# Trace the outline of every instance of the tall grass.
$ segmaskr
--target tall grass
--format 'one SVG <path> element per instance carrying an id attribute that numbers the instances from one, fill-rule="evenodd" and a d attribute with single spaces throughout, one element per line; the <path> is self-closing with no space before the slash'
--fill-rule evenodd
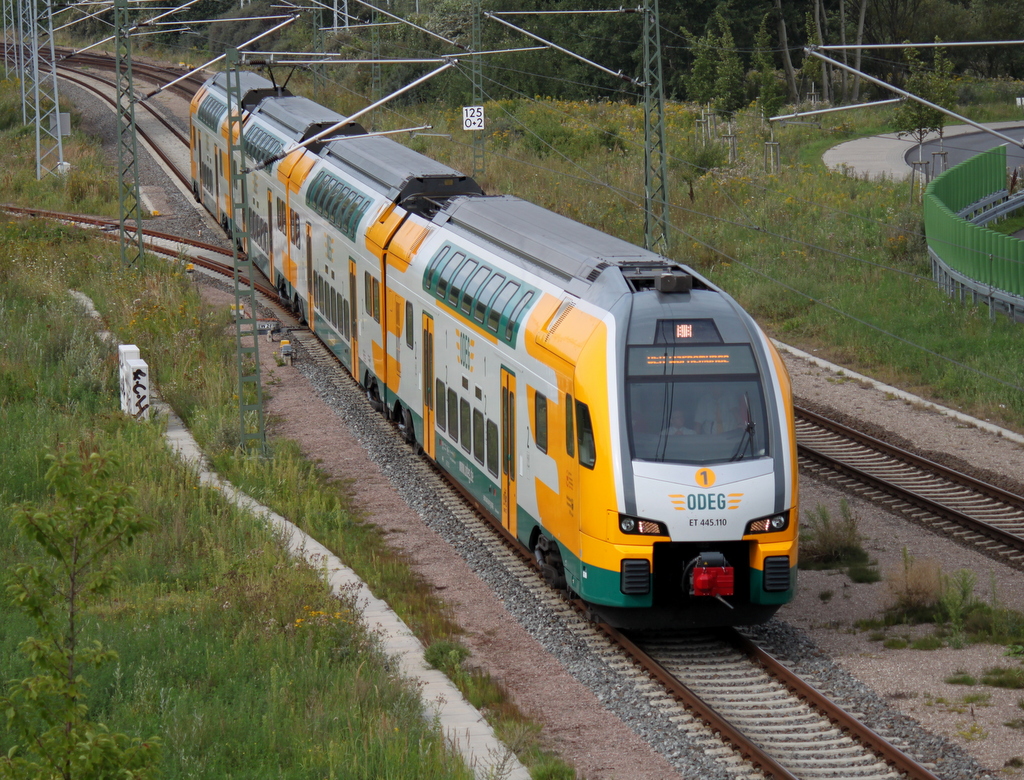
<path id="1" fill-rule="evenodd" d="M 20 501 L 47 502 L 42 455 L 58 448 L 111 451 L 122 464 L 120 478 L 137 489 L 137 508 L 157 521 L 158 531 L 140 538 L 117 560 L 123 579 L 111 597 L 89 604 L 85 616 L 88 633 L 118 651 L 118 663 L 87 674 L 92 717 L 133 736 L 161 735 L 164 745 L 163 777 L 470 777 L 460 758 L 449 753 L 440 734 L 423 718 L 418 692 L 398 679 L 350 601 L 331 598 L 317 572 L 288 558 L 278 541 L 260 524 L 226 504 L 216 492 L 200 488 L 195 477 L 167 452 L 159 423 L 135 424 L 116 411 L 115 357 L 66 293 L 69 286 L 90 289 L 120 324 L 156 350 L 160 334 L 208 324 L 199 352 L 221 349 L 217 313 L 203 311 L 191 284 L 154 265 L 143 274 L 120 272 L 115 250 L 75 231 L 10 220 L 0 230 L 6 251 L 0 256 L 1 316 L 5 347 L 0 353 L 0 442 L 5 455 L 0 466 L 0 497 L 5 507 Z M 27 664 L 15 648 L 33 629 L 7 602 L 0 604 L 0 680 L 26 676 Z M 0 524 L 0 571 L 37 554 L 6 522 Z M 176 306 L 160 326 L 127 329 L 133 315 L 138 327 L 165 314 L 143 306 L 155 290 Z M 193 357 L 184 357 L 182 367 L 158 368 L 158 375 L 192 370 Z M 102 277 L 115 278 L 112 294 L 100 295 Z M 346 508 L 338 504 L 339 522 L 349 522 Z M 0 751 L 12 746 L 3 730 Z M 209 390 L 202 402 L 225 392 Z"/>

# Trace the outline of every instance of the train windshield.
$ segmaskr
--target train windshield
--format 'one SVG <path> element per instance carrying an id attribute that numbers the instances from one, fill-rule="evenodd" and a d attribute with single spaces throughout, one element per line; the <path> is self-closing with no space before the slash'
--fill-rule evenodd
<path id="1" fill-rule="evenodd" d="M 633 458 L 647 461 L 694 464 L 717 463 L 765 457 L 768 438 L 762 385 L 750 347 L 746 345 L 717 345 L 706 348 L 656 345 L 630 348 L 627 376 L 627 409 Z"/>

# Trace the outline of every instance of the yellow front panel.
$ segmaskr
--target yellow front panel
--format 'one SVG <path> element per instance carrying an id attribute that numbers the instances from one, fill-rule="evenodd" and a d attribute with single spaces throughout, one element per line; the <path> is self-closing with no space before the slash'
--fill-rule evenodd
<path id="1" fill-rule="evenodd" d="M 575 380 L 576 398 L 589 407 L 594 436 L 596 457 L 594 469 L 579 467 L 579 492 L 581 504 L 579 512 L 581 532 L 601 539 L 606 533 L 606 510 L 618 507 L 615 472 L 613 462 L 618 453 L 613 451 L 610 427 L 611 393 L 611 376 L 607 364 L 607 326 L 602 322 L 598 322 L 580 356 L 576 366 Z"/>
<path id="2" fill-rule="evenodd" d="M 580 556 L 585 565 L 597 567 L 618 573 L 621 569 L 621 560 L 626 559 L 646 560 L 651 562 L 653 571 L 653 554 L 651 545 L 616 545 L 582 534 L 580 538 Z"/>
<path id="3" fill-rule="evenodd" d="M 750 544 L 750 566 L 755 569 L 763 571 L 765 558 L 775 556 L 789 556 L 790 566 L 794 568 L 797 564 L 798 542 L 798 535 L 793 538 L 777 541 L 767 541 L 764 537 L 774 537 L 779 535 L 766 535 L 758 537 L 759 544 Z"/>

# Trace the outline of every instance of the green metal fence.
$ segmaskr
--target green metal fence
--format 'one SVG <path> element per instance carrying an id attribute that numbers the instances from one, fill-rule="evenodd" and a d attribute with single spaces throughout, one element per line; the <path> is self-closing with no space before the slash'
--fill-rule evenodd
<path id="1" fill-rule="evenodd" d="M 958 287 L 966 287 L 977 297 L 989 298 L 989 304 L 1014 312 L 1024 306 L 1024 241 L 994 231 L 970 221 L 971 216 L 1006 200 L 1006 148 L 1001 146 L 978 155 L 946 171 L 930 183 L 924 195 L 924 217 L 926 237 L 932 258 L 945 268 L 936 271 L 936 280 L 945 281 L 944 274 L 955 277 Z M 974 204 L 980 204 L 976 212 L 963 213 Z"/>

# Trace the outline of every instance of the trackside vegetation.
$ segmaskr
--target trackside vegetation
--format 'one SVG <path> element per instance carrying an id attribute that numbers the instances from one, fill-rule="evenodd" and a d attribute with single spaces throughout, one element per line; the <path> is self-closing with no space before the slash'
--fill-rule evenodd
<path id="1" fill-rule="evenodd" d="M 0 228 L 3 349 L 0 359 L 0 445 L 5 453 L 0 479 L 0 571 L 11 573 L 19 566 L 45 567 L 48 557 L 10 522 L 15 505 L 33 504 L 33 513 L 57 512 L 64 505 L 47 480 L 47 453 L 87 460 L 97 454 L 120 465 L 108 475 L 112 485 L 131 485 L 134 511 L 154 529 L 109 556 L 120 577 L 108 589 L 78 602 L 79 647 L 98 642 L 117 655 L 95 669 L 82 666 L 82 702 L 90 721 L 136 742 L 158 736 L 163 750 L 158 772 L 164 778 L 471 777 L 459 756 L 451 754 L 432 724 L 423 718 L 418 693 L 396 677 L 351 603 L 331 598 L 317 572 L 288 558 L 267 530 L 226 503 L 216 491 L 206 489 L 166 450 L 161 423 L 136 424 L 116 410 L 115 358 L 66 291 L 81 289 L 113 313 L 111 327 L 117 333 L 136 317 L 149 345 L 161 334 L 171 352 L 175 336 L 184 338 L 214 366 L 226 322 L 225 313 L 205 311 L 185 275 L 157 262 L 133 273 L 119 271 L 116 248 L 76 230 L 7 219 Z M 0 604 L 0 679 L 8 695 L 35 672 L 18 648 L 28 636 L 41 636 L 31 618 L 11 604 L 12 591 Z M 10 731 L 0 728 L 0 755 L 7 755 L 23 732 Z M 160 309 L 132 310 L 132 301 L 150 301 L 159 291 Z M 356 523 L 339 504 L 332 509 L 339 523 Z M 117 296 L 101 294 L 108 283 Z"/>

